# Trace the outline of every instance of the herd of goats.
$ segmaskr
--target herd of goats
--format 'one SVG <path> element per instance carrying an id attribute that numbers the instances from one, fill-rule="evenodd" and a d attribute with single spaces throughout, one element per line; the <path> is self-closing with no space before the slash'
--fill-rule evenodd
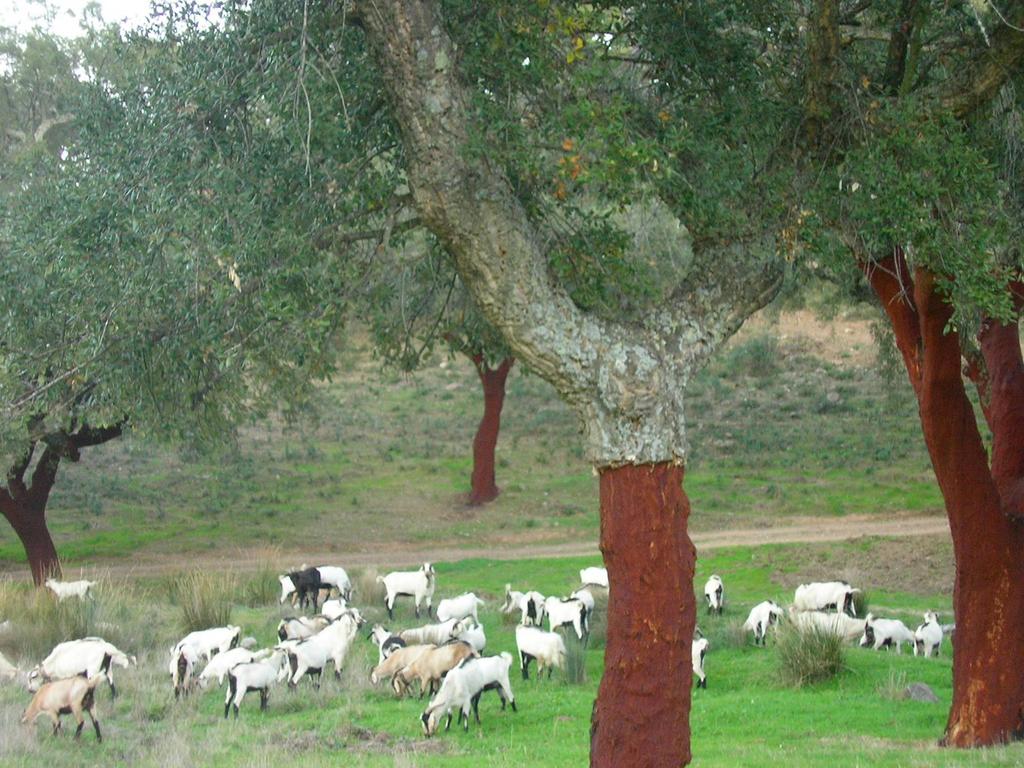
<path id="1" fill-rule="evenodd" d="M 167 667 L 175 698 L 227 681 L 223 717 L 237 716 L 246 693 L 259 693 L 261 710 L 266 710 L 271 687 L 285 681 L 294 688 L 307 675 L 318 689 L 321 675 L 331 662 L 338 677 L 360 628 L 366 623 L 358 608 L 351 606 L 352 583 L 342 567 L 322 566 L 301 568 L 279 576 L 282 604 L 289 601 L 302 612 L 311 606 L 312 614 L 285 618 L 278 625 L 276 646 L 256 651 L 256 639 L 242 636 L 240 627 L 229 625 L 190 632 L 172 647 Z M 467 731 L 471 713 L 480 724 L 478 705 L 483 692 L 495 690 L 504 710 L 507 704 L 517 709 L 508 675 L 513 659 L 507 651 L 493 656 L 483 655 L 487 640 L 477 612 L 484 602 L 471 592 L 441 600 L 433 611 L 436 571 L 429 562 L 414 571 L 396 571 L 376 578 L 385 590 L 385 606 L 391 619 L 398 597 L 412 597 L 417 618 L 424 606 L 437 622 L 393 633 L 378 623 L 369 633 L 380 653 L 369 678 L 375 685 L 387 679 L 399 697 L 415 689 L 431 698 L 420 718 L 425 735 L 432 736 L 444 718 L 447 731 L 455 714 Z M 61 643 L 26 676 L 28 689 L 35 693 L 21 721 L 30 724 L 43 714 L 50 718 L 55 734 L 65 713 L 75 717 L 79 737 L 88 713 L 98 740 L 103 739 L 95 710 L 95 688 L 105 678 L 115 696 L 113 667 L 128 667 L 136 660 L 101 638 L 89 637 Z M 570 628 L 581 641 L 588 635 L 597 595 L 608 591 L 607 570 L 593 567 L 580 570 L 581 587 L 568 597 L 546 597 L 535 591 L 519 592 L 506 585 L 502 613 L 520 615 L 515 636 L 522 678 L 528 680 L 530 663 L 535 660 L 538 675 L 565 666 L 567 651 L 563 633 Z M 856 616 L 855 597 L 859 590 L 842 581 L 799 585 L 787 617 L 797 629 L 830 633 L 877 650 L 911 644 L 915 655 L 937 656 L 944 634 L 953 631 L 953 625 L 941 625 L 932 611 L 913 632 L 899 620 Z M 743 627 L 758 645 L 764 645 L 769 631 L 787 615 L 777 603 L 769 600 L 753 606 Z M 695 685 L 706 689 L 705 659 L 710 643 L 698 629 L 691 645 Z M 708 613 L 721 615 L 726 592 L 721 577 L 712 574 L 703 589 Z M 50 580 L 45 584 L 60 599 L 89 597 L 93 581 L 61 582 Z M 0 655 L 0 675 L 13 676 L 15 669 Z"/>

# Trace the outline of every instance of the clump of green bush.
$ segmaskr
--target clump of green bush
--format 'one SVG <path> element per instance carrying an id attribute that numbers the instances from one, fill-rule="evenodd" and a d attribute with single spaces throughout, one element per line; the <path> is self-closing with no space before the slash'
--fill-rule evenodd
<path id="1" fill-rule="evenodd" d="M 845 669 L 845 650 L 842 638 L 833 633 L 816 628 L 798 628 L 788 627 L 778 632 L 777 649 L 780 677 L 784 684 L 798 688 L 832 679 Z"/>

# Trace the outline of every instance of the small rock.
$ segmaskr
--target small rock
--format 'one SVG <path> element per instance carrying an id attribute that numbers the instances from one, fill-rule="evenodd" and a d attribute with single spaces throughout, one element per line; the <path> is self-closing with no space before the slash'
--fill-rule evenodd
<path id="1" fill-rule="evenodd" d="M 908 685 L 904 690 L 905 696 L 911 700 L 937 703 L 939 700 L 930 687 L 923 683 L 916 682 Z"/>
<path id="2" fill-rule="evenodd" d="M 826 397 L 827 401 L 832 404 L 837 404 L 841 401 L 841 397 L 839 393 L 833 390 L 828 393 Z"/>

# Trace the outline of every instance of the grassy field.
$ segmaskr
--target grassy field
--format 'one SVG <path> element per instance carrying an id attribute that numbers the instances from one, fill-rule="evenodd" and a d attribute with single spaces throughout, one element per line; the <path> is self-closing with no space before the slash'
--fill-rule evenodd
<path id="1" fill-rule="evenodd" d="M 466 509 L 471 445 L 482 402 L 474 371 L 464 360 L 438 360 L 411 378 L 382 370 L 359 334 L 349 339 L 340 372 L 323 388 L 319 413 L 292 425 L 273 418 L 245 428 L 233 448 L 206 456 L 156 445 L 139 435 L 88 451 L 80 465 L 64 465 L 47 514 L 61 554 L 67 565 L 138 556 L 174 560 L 183 553 L 275 545 L 291 551 L 375 552 L 391 547 L 415 548 L 432 543 L 480 547 L 597 540 L 597 482 L 582 455 L 576 420 L 544 381 L 513 369 L 498 451 L 499 500 L 480 510 Z M 691 385 L 688 395 L 691 453 L 686 482 L 693 505 L 693 530 L 769 526 L 794 516 L 939 512 L 940 502 L 922 442 L 912 398 L 904 381 L 887 384 L 875 369 L 862 321 L 832 325 L 833 338 L 819 344 L 763 321 L 744 333 Z M 0 568 L 24 562 L 20 545 L 6 526 L 0 526 Z"/>
<path id="2" fill-rule="evenodd" d="M 223 691 L 209 691 L 175 703 L 166 672 L 166 649 L 182 634 L 180 609 L 172 603 L 167 578 L 126 584 L 105 582 L 87 616 L 73 616 L 140 658 L 137 668 L 117 670 L 120 695 L 112 705 L 106 688 L 101 689 L 99 709 L 106 739 L 98 746 L 88 730 L 78 745 L 67 734 L 51 739 L 43 722 L 35 732 L 16 723 L 29 696 L 15 686 L 0 687 L 0 764 L 7 766 L 236 766 L 565 766 L 586 764 L 590 713 L 602 662 L 600 618 L 591 647 L 585 652 L 586 682 L 511 679 L 520 712 L 499 712 L 496 698 L 483 699 L 483 726 L 424 739 L 417 720 L 424 703 L 415 699 L 396 700 L 384 687 L 373 689 L 366 678 L 377 652 L 365 639 L 357 642 L 340 682 L 329 678 L 318 693 L 304 684 L 294 691 L 275 689 L 267 713 L 260 713 L 255 696 L 244 701 L 239 722 L 223 721 Z M 949 643 L 938 660 L 849 648 L 842 673 L 832 681 L 800 690 L 781 685 L 775 649 L 753 648 L 738 629 L 751 605 L 767 597 L 787 601 L 794 578 L 831 575 L 844 567 L 867 587 L 872 608 L 916 625 L 921 611 L 932 608 L 949 617 L 949 591 L 921 581 L 921 548 L 875 538 L 839 545 L 790 545 L 722 550 L 699 564 L 698 585 L 714 570 L 726 579 L 726 613 L 720 618 L 700 616 L 700 625 L 713 644 L 707 661 L 708 689 L 695 692 L 692 719 L 695 766 L 827 765 L 874 766 L 1020 765 L 1024 760 L 1024 746 L 955 753 L 937 748 L 951 694 Z M 593 562 L 579 557 L 515 562 L 468 560 L 438 565 L 439 597 L 472 588 L 490 599 L 481 617 L 488 631 L 488 652 L 514 651 L 513 626 L 495 611 L 506 581 L 560 594 L 573 587 L 577 570 Z M 272 562 L 260 576 L 225 576 L 226 587 L 236 596 L 232 618 L 263 644 L 270 643 L 282 611 L 273 600 Z M 51 611 L 19 586 L 8 585 L 0 597 L 0 610 L 29 622 Z M 37 659 L 51 640 L 20 630 L 0 637 L 0 649 L 27 664 Z M 941 700 L 936 704 L 907 701 L 894 695 L 909 682 L 927 682 Z M 355 579 L 361 604 L 373 600 L 364 612 L 372 621 L 381 618 L 370 571 Z M 949 544 L 937 539 L 925 542 L 926 556 L 949 565 Z M 401 604 L 395 625 L 414 625 L 410 606 Z"/>

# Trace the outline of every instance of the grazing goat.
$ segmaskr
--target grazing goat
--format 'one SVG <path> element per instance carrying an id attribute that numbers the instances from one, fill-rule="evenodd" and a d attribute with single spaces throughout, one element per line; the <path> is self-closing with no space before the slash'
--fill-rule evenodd
<path id="1" fill-rule="evenodd" d="M 706 638 L 696 638 L 692 641 L 691 654 L 692 666 L 697 688 L 707 689 L 705 668 L 704 667 L 705 657 L 710 645 Z"/>
<path id="2" fill-rule="evenodd" d="M 286 679 L 288 675 L 288 663 L 284 653 L 275 650 L 267 659 L 237 664 L 228 671 L 228 687 L 225 700 L 224 718 L 227 718 L 233 703 L 235 719 L 237 719 L 240 705 L 246 693 L 259 690 L 261 711 L 266 710 L 271 686 Z"/>
<path id="3" fill-rule="evenodd" d="M 473 593 L 465 593 L 457 597 L 444 599 L 439 602 L 436 612 L 438 621 L 443 622 L 452 619 L 460 619 L 472 617 L 475 623 L 479 623 L 478 614 L 478 607 L 482 607 L 486 604 Z"/>
<path id="4" fill-rule="evenodd" d="M 334 661 L 335 676 L 340 678 L 340 672 L 354 637 L 363 620 L 352 613 L 347 613 L 330 624 L 318 634 L 285 647 L 291 672 L 288 685 L 294 687 L 306 673 L 315 678 L 314 687 L 319 688 L 321 675 L 328 661 Z"/>
<path id="5" fill-rule="evenodd" d="M 607 569 L 602 567 L 589 567 L 582 569 L 579 572 L 581 584 L 599 586 L 607 589 L 609 585 Z"/>
<path id="6" fill-rule="evenodd" d="M 420 604 L 425 601 L 429 615 L 432 610 L 432 599 L 436 584 L 436 573 L 431 563 L 424 563 L 419 570 L 410 572 L 391 572 L 384 576 L 378 576 L 376 582 L 384 585 L 386 590 L 385 603 L 390 618 L 393 619 L 393 610 L 396 599 L 400 596 L 409 596 L 414 598 L 416 618 L 420 617 Z"/>
<path id="7" fill-rule="evenodd" d="M 283 603 L 292 593 L 296 594 L 299 609 L 303 611 L 311 599 L 314 613 L 318 611 L 319 595 L 321 589 L 330 590 L 334 585 L 323 581 L 320 572 L 317 568 L 306 568 L 301 570 L 291 572 L 279 577 L 282 588 L 282 596 L 280 602 Z"/>
<path id="8" fill-rule="evenodd" d="M 552 632 L 562 626 L 571 625 L 577 636 L 581 641 L 588 628 L 587 623 L 587 610 L 583 601 L 577 598 L 568 599 L 551 596 L 545 602 L 544 607 L 549 623 L 549 628 Z"/>
<path id="9" fill-rule="evenodd" d="M 392 688 L 399 697 L 408 692 L 414 679 L 419 681 L 420 699 L 426 693 L 433 694 L 447 673 L 465 659 L 477 655 L 476 651 L 467 643 L 456 641 L 441 646 L 420 655 L 412 662 L 395 674 L 392 680 Z"/>
<path id="10" fill-rule="evenodd" d="M 95 586 L 97 582 L 82 580 L 67 582 L 62 582 L 51 578 L 45 581 L 44 585 L 53 592 L 60 602 L 70 597 L 83 598 L 90 596 L 90 589 Z"/>
<path id="11" fill-rule="evenodd" d="M 938 622 L 937 616 L 932 610 L 924 613 L 925 622 L 917 627 L 914 633 L 914 655 L 933 656 L 938 657 L 943 635 L 943 628 Z"/>
<path id="12" fill-rule="evenodd" d="M 68 641 L 58 644 L 45 659 L 28 673 L 27 682 L 29 691 L 37 691 L 44 682 L 83 675 L 89 678 L 101 673 L 105 675 L 111 690 L 112 697 L 116 697 L 116 689 L 113 678 L 113 666 L 127 667 L 135 662 L 134 656 L 128 656 L 111 644 L 101 638 L 89 637 L 78 640 Z"/>
<path id="13" fill-rule="evenodd" d="M 520 624 L 528 626 L 542 626 L 543 622 L 546 598 L 540 593 L 532 590 L 524 594 L 522 603 Z"/>
<path id="14" fill-rule="evenodd" d="M 371 683 L 375 685 L 381 681 L 392 678 L 398 672 L 416 660 L 419 656 L 437 647 L 431 644 L 422 644 L 397 648 L 372 670 L 370 676 Z"/>
<path id="15" fill-rule="evenodd" d="M 327 616 L 321 615 L 310 617 L 287 617 L 280 622 L 277 629 L 278 640 L 301 639 L 311 637 L 325 628 L 332 621 Z"/>
<path id="16" fill-rule="evenodd" d="M 457 640 L 468 643 L 480 654 L 486 646 L 486 638 L 483 626 L 478 623 L 476 626 L 466 629 L 458 634 L 456 638 Z"/>
<path id="17" fill-rule="evenodd" d="M 765 645 L 767 632 L 771 626 L 776 624 L 783 618 L 783 612 L 781 607 L 773 601 L 762 601 L 752 608 L 743 626 L 743 630 L 754 632 L 754 645 Z"/>
<path id="18" fill-rule="evenodd" d="M 799 611 L 826 611 L 830 609 L 856 617 L 856 609 L 854 603 L 854 595 L 862 591 L 845 582 L 834 582 L 812 583 L 799 585 L 795 591 L 793 606 Z"/>
<path id="19" fill-rule="evenodd" d="M 915 636 L 902 621 L 889 619 L 876 619 L 873 614 L 869 613 L 864 622 L 864 632 L 860 641 L 860 647 L 872 647 L 876 651 L 884 647 L 888 648 L 895 646 L 897 653 L 901 653 L 901 644 L 905 642 L 915 646 Z"/>
<path id="20" fill-rule="evenodd" d="M 800 631 L 818 631 L 833 634 L 846 641 L 856 640 L 864 631 L 864 622 L 842 613 L 835 614 L 818 611 L 797 611 L 795 606 L 789 606 L 790 622 Z"/>
<path id="21" fill-rule="evenodd" d="M 171 676 L 174 695 L 176 699 L 191 692 L 195 668 L 199 660 L 199 654 L 191 644 L 181 643 L 172 650 L 169 665 L 169 672 Z"/>
<path id="22" fill-rule="evenodd" d="M 379 650 L 379 657 L 378 664 L 382 663 L 392 652 L 407 645 L 406 641 L 399 636 L 393 634 L 386 628 L 377 623 L 372 629 L 368 639 L 374 641 Z"/>
<path id="23" fill-rule="evenodd" d="M 241 628 L 237 626 L 229 625 L 224 627 L 219 627 L 202 630 L 193 631 L 180 640 L 175 646 L 172 653 L 181 645 L 191 645 L 198 655 L 209 661 L 216 653 L 225 651 L 238 646 Z"/>
<path id="24" fill-rule="evenodd" d="M 88 713 L 93 725 L 98 743 L 103 740 L 98 720 L 95 713 L 95 688 L 102 679 L 103 675 L 96 675 L 91 677 L 77 676 L 47 683 L 38 689 L 21 718 L 23 724 L 34 723 L 37 717 L 42 714 L 49 716 L 53 723 L 53 734 L 57 733 L 61 726 L 60 715 L 71 714 L 75 717 L 77 724 L 75 739 L 80 737 L 84 724 L 83 710 Z"/>
<path id="25" fill-rule="evenodd" d="M 706 583 L 704 589 L 704 593 L 707 604 L 707 613 L 721 615 L 723 609 L 724 599 L 724 586 L 721 577 L 716 574 L 712 574 Z"/>
<path id="26" fill-rule="evenodd" d="M 538 628 L 519 625 L 516 629 L 516 639 L 523 679 L 529 679 L 528 672 L 530 660 L 537 660 L 538 679 L 546 667 L 550 679 L 554 667 L 564 667 L 566 655 L 566 649 L 564 641 L 560 634 L 553 632 L 547 632 Z"/>
<path id="27" fill-rule="evenodd" d="M 335 619 L 347 611 L 347 600 L 343 598 L 336 598 L 325 601 L 321 607 L 321 614 L 329 619 Z"/>
<path id="28" fill-rule="evenodd" d="M 525 594 L 519 591 L 511 589 L 511 584 L 505 583 L 505 600 L 500 609 L 503 614 L 511 614 L 517 612 L 521 612 L 524 604 Z"/>
<path id="29" fill-rule="evenodd" d="M 218 686 L 223 684 L 225 676 L 235 665 L 256 661 L 270 655 L 271 651 L 265 649 L 257 652 L 239 647 L 217 654 L 202 671 L 197 680 L 199 687 L 205 689 L 215 678 Z"/>
<path id="30" fill-rule="evenodd" d="M 421 721 L 426 737 L 435 734 L 441 719 L 447 714 L 446 731 L 450 728 L 453 710 L 459 710 L 459 719 L 464 722 L 464 727 L 468 732 L 470 707 L 472 709 L 477 723 L 480 723 L 478 708 L 480 696 L 487 690 L 497 690 L 504 711 L 507 702 L 511 703 L 513 711 L 517 710 L 508 675 L 512 660 L 511 654 L 504 652 L 499 656 L 480 658 L 469 657 L 448 673 L 443 682 L 440 689 L 421 716 Z"/>
<path id="31" fill-rule="evenodd" d="M 400 638 L 408 644 L 426 644 L 442 645 L 454 639 L 461 632 L 469 626 L 461 620 L 450 619 L 441 623 L 426 625 L 420 627 L 403 630 L 398 633 Z"/>

